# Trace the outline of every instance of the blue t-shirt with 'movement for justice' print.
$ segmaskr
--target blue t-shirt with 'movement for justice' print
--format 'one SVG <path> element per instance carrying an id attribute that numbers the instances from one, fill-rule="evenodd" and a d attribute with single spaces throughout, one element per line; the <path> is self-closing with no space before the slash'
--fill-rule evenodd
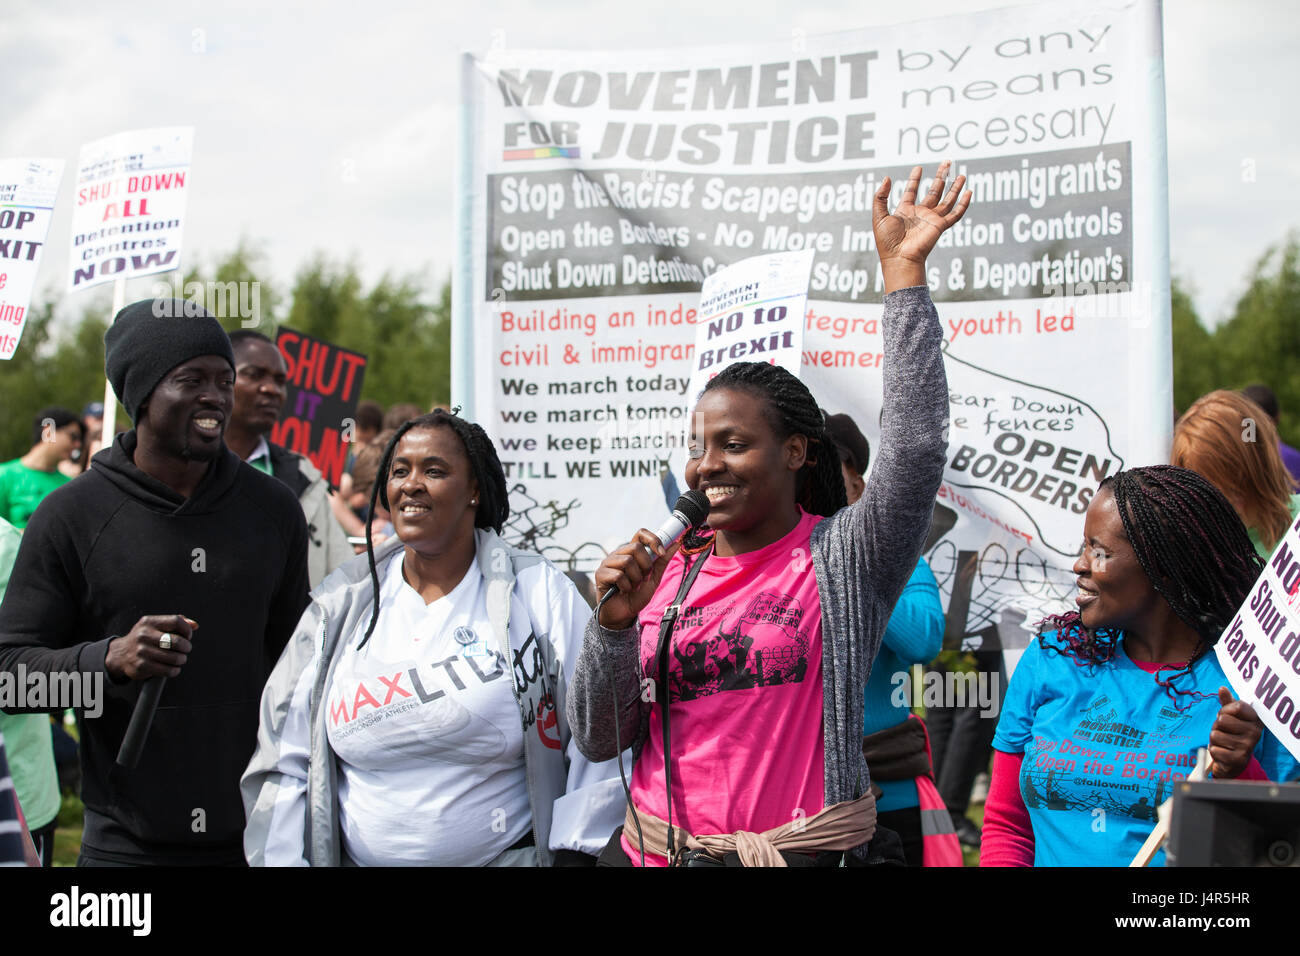
<path id="1" fill-rule="evenodd" d="M 1230 686 L 1212 650 L 1193 663 L 1190 677 L 1178 677 L 1176 687 L 1206 696 L 1179 695 L 1178 706 L 1153 674 L 1140 669 L 1125 653 L 1122 637 L 1110 662 L 1080 667 L 1075 659 L 1031 641 L 1010 681 L 993 746 L 1006 753 L 1024 753 L 1019 786 L 1033 828 L 1036 866 L 1128 866 L 1155 825 L 1159 805 L 1170 798 L 1174 784 L 1193 770 L 1198 748 L 1208 746 L 1209 732 L 1219 712 L 1218 687 Z M 1266 728 L 1254 755 L 1271 780 L 1288 781 L 1300 777 L 1300 765 Z M 1064 645 L 1053 632 L 1045 638 L 1054 649 Z M 1164 850 L 1159 851 L 1151 865 L 1164 865 Z"/>

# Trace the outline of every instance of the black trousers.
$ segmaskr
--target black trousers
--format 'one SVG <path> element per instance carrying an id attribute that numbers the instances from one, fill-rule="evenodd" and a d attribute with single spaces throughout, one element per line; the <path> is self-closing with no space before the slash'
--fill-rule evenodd
<path id="1" fill-rule="evenodd" d="M 937 789 L 947 808 L 955 818 L 964 816 L 969 804 L 971 790 L 976 776 L 988 769 L 997 722 L 996 714 L 981 718 L 979 703 L 968 700 L 963 707 L 943 706 L 927 708 L 925 719 L 929 731 Z M 1001 651 L 975 653 L 978 670 L 1000 676 Z M 999 689 L 1006 683 L 999 678 Z"/>
<path id="2" fill-rule="evenodd" d="M 878 829 L 884 827 L 894 832 L 900 840 L 905 863 L 909 867 L 922 867 L 924 849 L 920 806 L 878 813 L 877 820 Z"/>

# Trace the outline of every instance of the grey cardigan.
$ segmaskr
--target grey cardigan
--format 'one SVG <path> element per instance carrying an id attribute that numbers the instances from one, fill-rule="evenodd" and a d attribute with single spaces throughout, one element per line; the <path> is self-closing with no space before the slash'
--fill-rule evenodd
<path id="1" fill-rule="evenodd" d="M 896 291 L 884 297 L 884 406 L 881 441 L 864 493 L 857 503 L 816 524 L 811 535 L 813 565 L 821 607 L 824 696 L 824 798 L 826 807 L 863 794 L 871 781 L 862 750 L 863 692 L 892 609 L 918 561 L 945 463 L 948 416 L 948 392 L 941 349 L 942 331 L 927 289 L 920 285 Z M 609 759 L 630 745 L 638 756 L 648 730 L 650 703 L 642 702 L 638 636 L 634 627 L 614 632 L 597 625 L 594 615 L 587 628 L 567 703 L 567 716 L 580 751 L 592 761 Z M 611 671 L 616 686 L 622 742 L 614 742 Z"/>

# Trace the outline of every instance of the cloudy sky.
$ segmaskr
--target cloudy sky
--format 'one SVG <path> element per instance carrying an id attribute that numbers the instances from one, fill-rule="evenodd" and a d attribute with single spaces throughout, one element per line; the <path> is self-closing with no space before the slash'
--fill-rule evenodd
<path id="1" fill-rule="evenodd" d="M 286 290 L 296 269 L 317 249 L 337 261 L 354 260 L 372 281 L 385 271 L 419 273 L 430 290 L 450 274 L 459 52 L 497 46 L 576 49 L 649 48 L 781 40 L 797 30 L 815 34 L 989 8 L 1006 4 L 932 0 L 924 5 L 820 0 L 704 0 L 429 3 L 269 3 L 264 0 L 134 0 L 129 6 L 62 0 L 4 0 L 0 45 L 4 82 L 4 122 L 0 126 L 0 157 L 54 156 L 69 162 L 38 288 L 63 290 L 75 161 L 80 143 L 122 130 L 173 125 L 196 126 L 193 186 L 186 227 L 186 262 L 210 262 L 245 237 L 264 252 L 273 278 Z M 1225 318 L 1258 255 L 1300 224 L 1300 208 L 1291 185 L 1300 179 L 1300 134 L 1294 121 L 1295 51 L 1300 45 L 1300 9 L 1282 0 L 1243 0 L 1228 7 L 1208 0 L 1167 0 L 1164 11 L 1173 269 L 1192 285 L 1199 312 L 1209 322 Z"/>

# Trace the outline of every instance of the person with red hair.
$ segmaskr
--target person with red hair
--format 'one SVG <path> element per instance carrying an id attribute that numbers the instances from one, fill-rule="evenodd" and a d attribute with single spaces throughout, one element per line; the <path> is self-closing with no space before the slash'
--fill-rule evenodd
<path id="1" fill-rule="evenodd" d="M 1280 439 L 1280 407 L 1276 396 L 1272 389 L 1260 382 L 1243 388 L 1240 393 L 1257 404 L 1265 411 L 1279 432 L 1278 450 L 1283 463 L 1293 480 L 1300 484 L 1300 452 Z"/>
<path id="2" fill-rule="evenodd" d="M 1181 417 L 1176 424 L 1170 460 L 1172 465 L 1191 469 L 1209 480 L 1229 501 L 1249 531 L 1250 538 L 1261 558 L 1268 556 L 1300 510 L 1300 496 L 1294 495 L 1294 484 L 1283 463 L 1278 450 L 1278 437 L 1272 420 L 1265 410 L 1240 393 L 1220 389 L 1200 397 Z"/>

